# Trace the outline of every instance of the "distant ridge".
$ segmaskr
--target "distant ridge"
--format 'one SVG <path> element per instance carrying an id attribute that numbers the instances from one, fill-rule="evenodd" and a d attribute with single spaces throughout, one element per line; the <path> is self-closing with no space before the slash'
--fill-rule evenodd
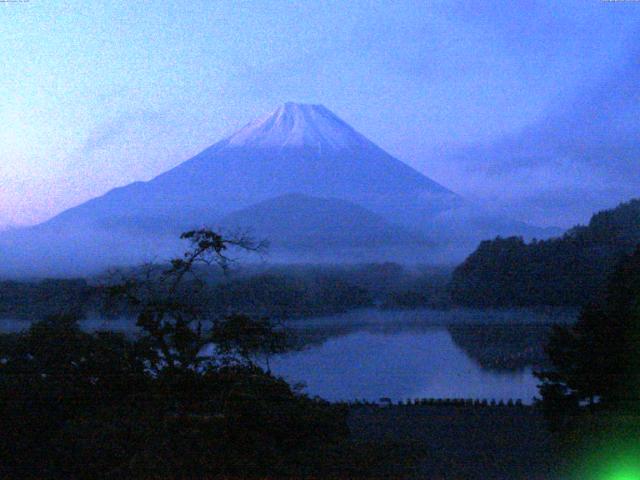
<path id="1" fill-rule="evenodd" d="M 308 255 L 310 250 L 320 255 L 325 255 L 338 260 L 353 262 L 354 258 L 349 258 L 355 249 L 361 250 L 358 259 L 371 258 L 375 259 L 382 249 L 413 246 L 417 249 L 422 248 L 426 249 L 432 246 L 424 236 L 394 224 L 360 206 L 344 200 L 314 197 L 293 193 L 273 198 L 234 212 L 223 219 L 221 223 L 223 230 L 253 232 L 269 240 L 272 253 L 289 252 L 293 255 L 301 253 Z"/>

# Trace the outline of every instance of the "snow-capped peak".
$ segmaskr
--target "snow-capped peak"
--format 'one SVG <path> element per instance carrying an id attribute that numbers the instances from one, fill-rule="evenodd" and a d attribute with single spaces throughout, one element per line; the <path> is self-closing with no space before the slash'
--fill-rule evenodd
<path id="1" fill-rule="evenodd" d="M 361 145 L 367 140 L 323 105 L 302 104 L 287 102 L 269 114 L 251 122 L 227 139 L 228 145 L 236 147 L 260 147 L 273 148 L 296 147 L 330 148 L 339 149 L 352 148 L 357 145 Z"/>

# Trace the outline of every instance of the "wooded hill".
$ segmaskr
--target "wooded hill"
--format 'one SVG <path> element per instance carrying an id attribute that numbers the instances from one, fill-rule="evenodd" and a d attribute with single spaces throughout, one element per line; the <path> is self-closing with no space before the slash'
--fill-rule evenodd
<path id="1" fill-rule="evenodd" d="M 640 199 L 634 199 L 613 209 L 602 211 L 593 215 L 587 226 L 576 226 L 560 237 L 527 243 L 520 237 L 500 238 L 481 242 L 478 248 L 454 271 L 451 286 L 451 294 L 454 304 L 481 307 L 498 307 L 544 305 L 558 305 L 579 306 L 596 299 L 607 278 L 624 255 L 630 254 L 640 242 Z"/>

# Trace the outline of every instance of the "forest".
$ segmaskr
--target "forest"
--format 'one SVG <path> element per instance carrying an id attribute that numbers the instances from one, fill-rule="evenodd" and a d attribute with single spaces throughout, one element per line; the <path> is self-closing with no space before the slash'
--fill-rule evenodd
<path id="1" fill-rule="evenodd" d="M 450 269 L 443 267 L 408 267 L 393 263 L 373 263 L 358 265 L 276 265 L 265 268 L 246 266 L 232 267 L 226 275 L 214 268 L 198 266 L 200 276 L 205 282 L 202 294 L 212 315 L 236 312 L 285 319 L 342 313 L 353 309 L 376 306 L 382 308 L 447 308 L 449 304 L 448 288 Z M 117 308 L 105 308 L 103 287 L 113 275 L 104 274 L 90 278 L 19 281 L 11 280 L 0 281 L 0 317 L 21 320 L 42 319 L 50 315 L 61 313 L 75 313 L 83 317 L 94 315 L 133 315 L 130 305 L 122 304 Z M 128 269 L 116 275 L 131 274 L 134 270 Z"/>
<path id="2" fill-rule="evenodd" d="M 539 305 L 580 306 L 596 301 L 602 286 L 624 255 L 631 253 L 640 241 L 640 199 L 634 199 L 610 210 L 602 211 L 593 215 L 587 226 L 575 226 L 561 237 L 527 243 L 520 237 L 498 238 L 481 242 L 477 249 L 460 265 L 453 271 L 450 290 L 451 301 L 456 304 L 477 307 L 503 307 Z"/>

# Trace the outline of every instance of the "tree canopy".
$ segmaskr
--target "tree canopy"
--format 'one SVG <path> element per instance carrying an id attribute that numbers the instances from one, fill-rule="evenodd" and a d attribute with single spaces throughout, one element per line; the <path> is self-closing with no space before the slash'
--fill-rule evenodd
<path id="1" fill-rule="evenodd" d="M 453 273 L 451 285 L 451 296 L 454 303 L 471 306 L 488 307 L 499 307 L 545 305 L 581 306 L 596 300 L 601 288 L 622 257 L 631 253 L 640 241 L 640 199 L 635 199 L 610 210 L 605 210 L 594 215 L 587 226 L 577 226 L 558 238 L 527 243 L 520 237 L 499 238 L 482 242 L 478 247 Z"/>
<path id="2" fill-rule="evenodd" d="M 555 327 L 546 350 L 553 367 L 536 375 L 542 380 L 541 391 L 544 405 L 549 416 L 561 420 L 582 410 L 596 411 L 600 410 L 637 411 L 640 406 L 640 246 L 634 253 L 624 258 L 611 276 L 603 301 L 585 307 L 575 325 L 567 327 Z"/>

